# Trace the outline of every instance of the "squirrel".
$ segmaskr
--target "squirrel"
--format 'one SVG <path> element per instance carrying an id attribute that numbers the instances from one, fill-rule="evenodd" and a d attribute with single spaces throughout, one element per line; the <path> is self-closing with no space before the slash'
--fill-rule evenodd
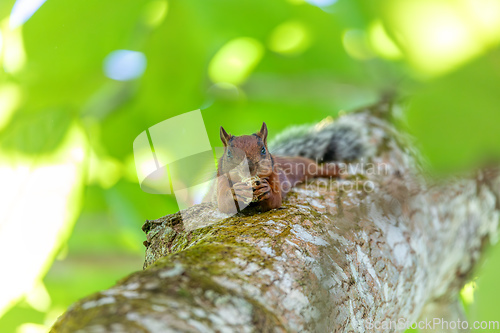
<path id="1" fill-rule="evenodd" d="M 327 164 L 319 165 L 311 158 L 300 156 L 273 156 L 269 151 L 267 143 L 268 131 L 266 123 L 263 123 L 260 131 L 251 135 L 234 136 L 227 133 L 224 128 L 220 126 L 220 137 L 224 147 L 224 153 L 218 162 L 216 195 L 219 210 L 224 213 L 236 213 L 236 210 L 240 211 L 248 206 L 259 206 L 263 212 L 281 207 L 283 200 L 292 187 L 310 178 L 317 177 L 338 177 L 340 168 L 335 164 Z"/>

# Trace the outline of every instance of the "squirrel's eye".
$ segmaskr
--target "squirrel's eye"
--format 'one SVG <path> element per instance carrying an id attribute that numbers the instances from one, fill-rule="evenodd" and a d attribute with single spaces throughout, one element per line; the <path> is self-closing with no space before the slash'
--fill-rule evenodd
<path id="1" fill-rule="evenodd" d="M 230 150 L 227 150 L 227 154 L 228 158 L 231 158 L 232 156 L 232 154 Z"/>
<path id="2" fill-rule="evenodd" d="M 261 154 L 263 155 L 266 154 L 266 149 L 264 146 L 261 150 Z"/>

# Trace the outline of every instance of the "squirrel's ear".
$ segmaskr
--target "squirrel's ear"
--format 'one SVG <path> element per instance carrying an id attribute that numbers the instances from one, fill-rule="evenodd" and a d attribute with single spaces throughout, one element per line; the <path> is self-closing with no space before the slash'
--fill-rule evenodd
<path id="1" fill-rule="evenodd" d="M 265 144 L 267 144 L 267 139 L 268 131 L 267 126 L 265 122 L 263 122 L 263 124 L 258 134 L 261 137 Z"/>
<path id="2" fill-rule="evenodd" d="M 222 142 L 225 147 L 228 145 L 228 142 L 231 137 L 231 135 L 226 132 L 222 126 L 220 128 L 220 137 Z"/>

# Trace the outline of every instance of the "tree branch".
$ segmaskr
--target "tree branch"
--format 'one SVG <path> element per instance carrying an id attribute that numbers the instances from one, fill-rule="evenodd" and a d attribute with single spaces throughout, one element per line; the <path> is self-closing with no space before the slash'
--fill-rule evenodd
<path id="1" fill-rule="evenodd" d="M 499 218 L 500 172 L 496 169 L 481 171 L 477 175 L 438 182 L 423 174 L 409 140 L 386 121 L 388 105 L 382 104 L 371 109 L 347 115 L 367 128 L 369 145 L 374 148 L 363 160 L 365 166 L 350 164 L 350 175 L 339 181 L 319 179 L 293 189 L 281 209 L 263 213 L 252 211 L 226 218 L 210 204 L 203 204 L 154 221 L 147 221 L 143 228 L 147 232 L 145 270 L 131 274 L 113 287 L 77 302 L 54 324 L 53 332 L 366 332 L 377 322 L 407 320 L 409 324 L 422 316 L 432 316 L 427 310 L 437 303 L 456 308 L 457 294 L 477 262 L 485 245 L 496 238 Z M 389 331 L 405 331 L 400 326 Z"/>

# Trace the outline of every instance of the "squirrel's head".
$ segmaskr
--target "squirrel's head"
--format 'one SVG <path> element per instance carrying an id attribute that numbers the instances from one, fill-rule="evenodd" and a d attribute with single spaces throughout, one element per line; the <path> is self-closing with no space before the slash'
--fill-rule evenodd
<path id="1" fill-rule="evenodd" d="M 233 174 L 239 174 L 241 178 L 245 178 L 246 170 L 250 171 L 250 176 L 269 176 L 272 172 L 272 165 L 271 156 L 268 151 L 267 142 L 268 129 L 264 122 L 260 131 L 254 134 L 250 135 L 234 136 L 227 133 L 221 125 L 220 131 L 220 137 L 224 147 L 224 154 L 221 160 L 223 172 L 228 172 L 234 170 Z"/>

